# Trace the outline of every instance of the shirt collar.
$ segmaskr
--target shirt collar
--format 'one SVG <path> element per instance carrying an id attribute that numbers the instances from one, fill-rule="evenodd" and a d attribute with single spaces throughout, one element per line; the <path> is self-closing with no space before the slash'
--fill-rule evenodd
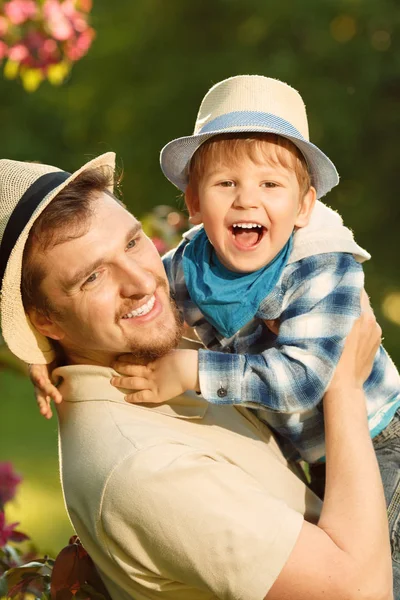
<path id="1" fill-rule="evenodd" d="M 111 368 L 89 365 L 71 365 L 56 368 L 51 375 L 56 383 L 64 401 L 69 402 L 107 401 L 126 404 L 124 397 L 129 391 L 112 386 L 110 381 L 113 376 L 118 376 L 117 372 Z M 202 419 L 207 411 L 208 403 L 203 398 L 194 393 L 188 392 L 163 404 L 151 405 L 147 404 L 131 405 L 147 410 L 178 418 L 189 419 Z"/>

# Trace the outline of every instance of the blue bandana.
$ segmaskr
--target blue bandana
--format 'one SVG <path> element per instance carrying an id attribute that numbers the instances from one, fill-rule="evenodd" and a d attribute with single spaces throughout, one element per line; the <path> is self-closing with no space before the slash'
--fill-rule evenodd
<path id="1" fill-rule="evenodd" d="M 282 249 L 270 263 L 257 271 L 246 273 L 238 273 L 229 270 L 220 263 L 203 227 L 186 246 L 183 256 L 183 268 L 185 281 L 190 297 L 210 323 L 226 338 L 232 337 L 236 333 L 247 323 L 253 319 L 259 308 L 260 302 L 267 297 L 278 281 L 291 253 L 293 241 L 293 234 Z"/>

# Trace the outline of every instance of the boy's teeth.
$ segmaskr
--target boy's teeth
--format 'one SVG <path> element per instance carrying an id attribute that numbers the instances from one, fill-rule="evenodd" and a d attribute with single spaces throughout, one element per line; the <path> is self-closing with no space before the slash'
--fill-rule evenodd
<path id="1" fill-rule="evenodd" d="M 147 303 L 143 305 L 139 308 L 123 316 L 122 319 L 134 318 L 135 317 L 142 316 L 150 312 L 154 306 L 155 300 L 155 296 L 153 295 Z"/>
<path id="2" fill-rule="evenodd" d="M 247 229 L 246 228 L 250 229 L 253 228 L 262 228 L 262 225 L 255 223 L 234 223 L 233 226 L 234 227 Z"/>

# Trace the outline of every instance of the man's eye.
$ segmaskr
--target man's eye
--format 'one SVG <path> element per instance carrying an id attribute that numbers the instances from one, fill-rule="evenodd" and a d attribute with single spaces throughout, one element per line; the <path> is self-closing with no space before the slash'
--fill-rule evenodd
<path id="1" fill-rule="evenodd" d="M 97 280 L 98 276 L 98 273 L 96 272 L 92 274 L 87 278 L 87 279 L 84 284 L 84 285 L 92 283 Z"/>
<path id="2" fill-rule="evenodd" d="M 137 242 L 137 239 L 133 239 L 128 243 L 127 248 L 128 249 L 130 249 L 136 246 Z"/>

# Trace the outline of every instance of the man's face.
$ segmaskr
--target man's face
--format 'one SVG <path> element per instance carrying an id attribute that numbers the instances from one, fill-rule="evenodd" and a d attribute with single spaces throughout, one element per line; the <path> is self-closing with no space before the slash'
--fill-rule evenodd
<path id="1" fill-rule="evenodd" d="M 87 232 L 80 237 L 68 240 L 49 249 L 34 260 L 41 260 L 45 271 L 45 276 L 41 284 L 41 291 L 54 309 L 44 326 L 45 334 L 54 339 L 58 339 L 71 361 L 81 363 L 110 364 L 117 354 L 131 351 L 139 358 L 150 360 L 166 353 L 176 345 L 180 337 L 179 319 L 169 297 L 169 288 L 162 262 L 153 244 L 144 234 L 138 221 L 111 197 L 103 192 L 92 203 L 93 212 Z"/>

